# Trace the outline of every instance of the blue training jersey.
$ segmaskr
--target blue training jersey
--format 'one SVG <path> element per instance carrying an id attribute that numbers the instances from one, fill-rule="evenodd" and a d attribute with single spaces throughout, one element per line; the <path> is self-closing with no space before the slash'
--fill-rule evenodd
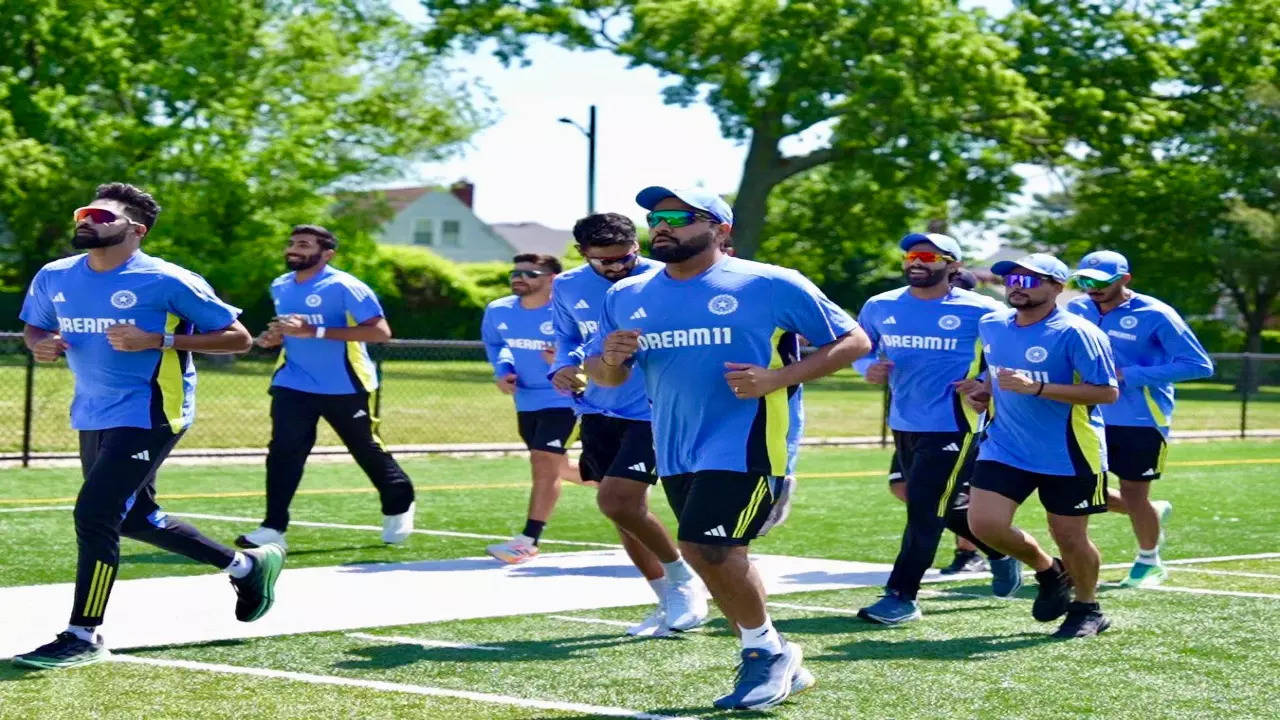
<path id="1" fill-rule="evenodd" d="M 554 336 L 551 302 L 537 308 L 527 309 L 520 304 L 519 296 L 510 295 L 491 302 L 486 308 L 482 322 L 481 332 L 488 359 L 495 371 L 495 378 L 499 379 L 513 372 L 517 377 L 514 399 L 517 411 L 532 411 L 550 408 L 568 408 L 573 406 L 572 399 L 557 392 L 548 378 L 549 362 L 543 357 L 543 351 L 552 348 Z"/>
<path id="2" fill-rule="evenodd" d="M 1037 382 L 1060 384 L 1083 383 L 1116 386 L 1115 366 L 1109 341 L 1099 329 L 1078 316 L 1055 308 L 1045 319 L 1024 328 L 1016 324 L 1016 310 L 1007 309 L 985 315 L 980 322 L 980 336 L 993 387 L 989 421 L 978 459 L 995 461 L 1035 473 L 1065 476 L 1091 476 L 1106 471 L 1106 450 L 1102 416 L 1098 406 L 1075 405 L 1000 389 L 995 379 L 1001 368 L 1024 372 Z"/>
<path id="3" fill-rule="evenodd" d="M 1116 403 L 1102 407 L 1102 416 L 1107 425 L 1156 427 L 1167 436 L 1172 422 L 1175 400 L 1174 383 L 1211 376 L 1215 369 L 1212 361 L 1188 325 L 1173 308 L 1151 296 L 1134 293 L 1128 300 L 1104 315 L 1100 313 L 1096 304 L 1086 296 L 1074 299 L 1068 305 L 1068 310 L 1089 320 L 1100 327 L 1109 337 L 1120 378 L 1120 397 Z"/>
<path id="4" fill-rule="evenodd" d="M 310 393 L 332 395 L 374 392 L 378 385 L 376 368 L 369 356 L 365 343 L 324 338 L 300 338 L 285 336 L 271 385 Z M 369 287 L 350 274 L 327 265 L 305 283 L 296 283 L 296 272 L 290 272 L 275 279 L 269 287 L 277 315 L 301 314 L 309 325 L 327 327 L 350 327 L 384 315 L 377 297 Z"/>
<path id="5" fill-rule="evenodd" d="M 112 325 L 128 322 L 148 332 L 182 334 L 219 331 L 232 325 L 241 311 L 221 301 L 203 278 L 183 268 L 139 251 L 116 269 L 99 273 L 89 267 L 86 253 L 46 263 L 32 281 L 19 317 L 29 325 L 60 333 L 67 344 L 66 359 L 76 381 L 71 407 L 71 427 L 76 430 L 100 430 L 123 427 L 156 428 L 167 426 L 175 433 L 187 429 L 195 418 L 196 371 L 190 352 L 171 350 L 117 351 L 110 346 L 105 330 Z"/>
<path id="6" fill-rule="evenodd" d="M 777 476 L 786 474 L 789 458 L 788 447 L 795 413 L 787 405 L 796 388 L 783 388 L 757 399 L 738 399 L 725 381 L 726 361 L 778 368 L 798 358 L 797 333 L 817 347 L 829 344 L 857 327 L 853 319 L 799 273 L 775 266 L 728 257 L 692 279 L 676 280 L 664 270 L 624 279 L 608 291 L 600 321 L 600 331 L 587 346 L 586 356 L 600 355 L 606 335 L 617 329 L 640 330 L 639 348 L 632 363 L 644 372 L 647 393 L 652 403 L 652 421 L 660 476 L 668 476 L 710 470 L 754 472 Z"/>
<path id="7" fill-rule="evenodd" d="M 549 377 L 564 367 L 582 365 L 584 345 L 599 331 L 599 316 L 606 294 L 614 283 L 601 275 L 588 264 L 559 274 L 554 280 L 552 297 L 553 319 L 555 334 L 556 357 L 548 373 Z M 622 386 L 608 388 L 589 381 L 585 391 L 574 399 L 578 414 L 601 414 L 633 420 L 650 421 L 651 415 L 642 372 L 635 370 Z M 664 264 L 647 258 L 639 258 L 630 276 L 661 269 Z"/>
<path id="8" fill-rule="evenodd" d="M 891 396 L 889 425 L 893 430 L 913 432 L 975 432 L 980 429 L 979 416 L 963 402 L 953 383 L 962 379 L 977 377 L 983 368 L 981 346 L 978 337 L 979 319 L 987 313 L 1005 308 L 993 298 L 955 287 L 943 298 L 924 301 L 911 294 L 907 286 L 871 297 L 862 308 L 858 321 L 873 343 L 872 357 L 878 352 L 894 364 L 889 376 Z"/>

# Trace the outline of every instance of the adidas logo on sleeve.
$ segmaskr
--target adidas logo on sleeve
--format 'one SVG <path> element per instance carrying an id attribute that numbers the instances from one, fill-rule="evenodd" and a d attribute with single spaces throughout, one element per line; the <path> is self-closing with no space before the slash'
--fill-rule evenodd
<path id="1" fill-rule="evenodd" d="M 60 291 L 54 295 L 51 301 L 55 303 L 59 303 L 67 301 L 64 294 Z"/>
<path id="2" fill-rule="evenodd" d="M 890 316 L 881 323 L 885 325 L 890 325 L 897 324 L 895 316 Z"/>
<path id="3" fill-rule="evenodd" d="M 508 330 L 508 326 L 504 321 L 497 326 L 498 331 L 499 330 Z"/>
<path id="4" fill-rule="evenodd" d="M 628 318 L 632 320 L 647 318 L 647 314 L 644 308 L 640 307 Z"/>
<path id="5" fill-rule="evenodd" d="M 588 309 L 590 306 L 585 299 L 580 299 L 573 307 L 573 309 Z"/>

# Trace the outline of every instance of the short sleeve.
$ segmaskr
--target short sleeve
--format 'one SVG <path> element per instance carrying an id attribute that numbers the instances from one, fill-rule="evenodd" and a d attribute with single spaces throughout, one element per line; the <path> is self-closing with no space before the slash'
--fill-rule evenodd
<path id="1" fill-rule="evenodd" d="M 773 301 L 775 321 L 779 327 L 802 335 L 815 347 L 827 345 L 857 328 L 857 324 L 850 315 L 830 300 L 810 281 L 795 271 L 784 271 L 773 277 Z"/>
<path id="2" fill-rule="evenodd" d="M 1109 339 L 1101 332 L 1091 327 L 1075 329 L 1068 350 L 1073 368 L 1083 382 L 1088 384 L 1114 386 L 1118 385 L 1113 354 Z"/>
<path id="3" fill-rule="evenodd" d="M 19 316 L 24 323 L 50 331 L 58 330 L 57 317 L 50 298 L 44 288 L 46 275 L 45 271 L 41 269 L 32 280 L 22 306 Z"/>
<path id="4" fill-rule="evenodd" d="M 615 288 L 611 288 L 607 293 L 601 308 L 598 321 L 599 329 L 589 340 L 583 350 L 584 358 L 602 355 L 604 339 L 611 333 L 617 330 L 618 326 L 614 319 L 612 309 L 617 297 Z"/>
<path id="5" fill-rule="evenodd" d="M 169 275 L 168 290 L 168 305 L 172 312 L 192 323 L 199 331 L 210 332 L 224 329 L 232 325 L 240 314 L 241 310 L 222 301 L 203 277 L 188 271 Z"/>
<path id="6" fill-rule="evenodd" d="M 379 301 L 374 292 L 364 283 L 353 278 L 341 283 L 344 307 L 358 325 L 374 318 L 383 317 L 384 313 Z"/>

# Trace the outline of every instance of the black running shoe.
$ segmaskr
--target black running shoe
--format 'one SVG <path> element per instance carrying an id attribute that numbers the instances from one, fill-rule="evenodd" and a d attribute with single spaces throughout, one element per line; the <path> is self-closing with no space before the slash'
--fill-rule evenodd
<path id="1" fill-rule="evenodd" d="M 1052 566 L 1044 571 L 1037 572 L 1038 592 L 1032 607 L 1032 614 L 1034 619 L 1041 622 L 1053 621 L 1066 613 L 1071 599 L 1072 580 L 1066 571 L 1060 559 L 1054 557 Z"/>
<path id="2" fill-rule="evenodd" d="M 96 636 L 93 642 L 85 641 L 70 631 L 58 633 L 55 640 L 27 653 L 14 656 L 12 661 L 14 665 L 37 669 L 57 669 L 89 664 L 106 659 L 109 654 L 103 644 L 100 636 Z"/>
<path id="3" fill-rule="evenodd" d="M 939 570 L 939 574 L 946 575 L 968 572 L 984 572 L 990 569 L 985 558 L 975 551 L 961 550 L 956 550 L 951 564 Z"/>
<path id="4" fill-rule="evenodd" d="M 252 622 L 264 615 L 273 605 L 275 597 L 275 586 L 285 561 L 285 551 L 275 544 L 269 544 L 260 548 L 245 550 L 244 554 L 252 558 L 254 565 L 249 574 L 240 579 L 232 578 L 231 582 L 238 596 L 235 610 L 236 618 L 243 622 Z"/>
<path id="5" fill-rule="evenodd" d="M 1102 613 L 1098 603 L 1071 602 L 1068 607 L 1065 619 L 1057 631 L 1052 636 L 1056 638 L 1080 638 L 1094 636 L 1104 631 L 1110 627 L 1111 623 Z"/>

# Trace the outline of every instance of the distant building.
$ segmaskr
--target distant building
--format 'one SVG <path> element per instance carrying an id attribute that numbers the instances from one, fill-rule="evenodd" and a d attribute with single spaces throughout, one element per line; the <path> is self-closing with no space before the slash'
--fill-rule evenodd
<path id="1" fill-rule="evenodd" d="M 473 211 L 475 185 L 466 181 L 459 181 L 447 189 L 423 186 L 383 190 L 394 216 L 381 229 L 380 243 L 423 247 L 453 262 L 509 262 L 514 255 L 525 253 L 537 253 L 563 256 L 571 240 L 571 231 L 552 229 L 538 223 L 498 223 L 491 226 L 480 220 Z"/>

